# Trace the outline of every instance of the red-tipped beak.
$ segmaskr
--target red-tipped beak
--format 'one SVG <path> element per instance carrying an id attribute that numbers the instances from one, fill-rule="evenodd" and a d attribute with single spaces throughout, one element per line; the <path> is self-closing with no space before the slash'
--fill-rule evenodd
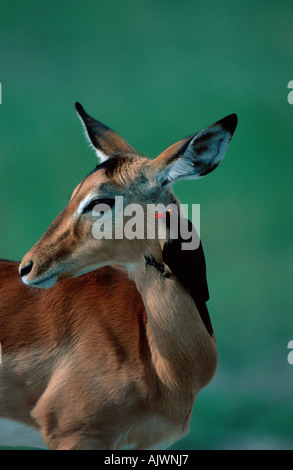
<path id="1" fill-rule="evenodd" d="M 172 210 L 170 209 L 166 212 L 159 212 L 156 214 L 156 218 L 158 219 L 162 218 L 166 218 L 166 215 L 167 213 L 172 214 Z"/>

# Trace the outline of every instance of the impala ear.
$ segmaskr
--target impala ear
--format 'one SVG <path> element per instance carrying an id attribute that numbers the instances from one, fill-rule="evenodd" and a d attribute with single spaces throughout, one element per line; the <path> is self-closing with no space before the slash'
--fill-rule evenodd
<path id="1" fill-rule="evenodd" d="M 129 152 L 133 153 L 134 149 L 121 137 L 113 131 L 103 124 L 93 118 L 87 114 L 83 107 L 80 103 L 76 102 L 75 107 L 79 117 L 85 129 L 85 132 L 90 144 L 94 149 L 100 162 L 101 163 L 106 160 L 114 154 L 124 152 Z"/>
<path id="2" fill-rule="evenodd" d="M 156 169 L 157 179 L 160 183 L 164 185 L 172 183 L 181 179 L 189 179 L 187 178 L 197 179 L 206 175 L 215 169 L 223 159 L 225 155 L 237 125 L 237 118 L 236 114 L 231 114 L 200 132 L 178 142 L 167 149 L 153 161 Z"/>

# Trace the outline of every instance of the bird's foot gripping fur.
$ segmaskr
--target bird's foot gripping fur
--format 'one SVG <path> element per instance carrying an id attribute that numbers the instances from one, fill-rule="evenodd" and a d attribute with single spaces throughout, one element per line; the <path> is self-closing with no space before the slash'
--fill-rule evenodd
<path id="1" fill-rule="evenodd" d="M 167 265 L 166 266 L 163 262 L 161 263 L 157 262 L 152 254 L 148 255 L 144 255 L 146 265 L 154 266 L 162 275 L 162 276 L 167 278 L 168 277 L 172 274 Z"/>

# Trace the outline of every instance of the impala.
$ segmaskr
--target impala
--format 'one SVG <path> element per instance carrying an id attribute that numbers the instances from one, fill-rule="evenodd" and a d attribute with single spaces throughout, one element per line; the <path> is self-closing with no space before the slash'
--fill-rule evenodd
<path id="1" fill-rule="evenodd" d="M 199 311 L 185 286 L 173 275 L 166 277 L 155 267 L 145 261 L 149 254 L 160 263 L 162 252 L 156 225 L 148 228 L 155 236 L 130 239 L 125 236 L 95 238 L 92 230 L 99 213 L 94 214 L 93 208 L 99 203 L 108 207 L 102 214 L 105 219 L 113 215 L 116 197 L 123 196 L 124 206 L 137 202 L 146 210 L 147 204 L 174 204 L 179 207 L 179 202 L 170 189 L 171 184 L 183 178 L 200 178 L 215 169 L 224 157 L 237 124 L 236 114 L 230 115 L 199 132 L 174 144 L 153 160 L 141 156 L 120 136 L 88 115 L 78 102 L 76 109 L 101 163 L 76 186 L 67 205 L 21 262 L 1 261 L 0 280 L 0 342 L 2 346 L 2 363 L 0 367 L 0 415 L 37 427 L 50 449 L 134 449 L 163 448 L 188 433 L 192 410 L 197 394 L 213 377 L 217 363 L 216 335 L 207 331 Z M 110 223 L 116 234 L 120 221 L 113 216 Z"/>

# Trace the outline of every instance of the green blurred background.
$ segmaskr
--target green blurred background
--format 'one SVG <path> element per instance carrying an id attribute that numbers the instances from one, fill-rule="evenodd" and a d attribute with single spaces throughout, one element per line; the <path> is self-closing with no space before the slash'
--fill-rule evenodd
<path id="1" fill-rule="evenodd" d="M 288 363 L 288 342 L 293 338 L 292 315 L 292 140 L 293 106 L 288 103 L 288 82 L 292 79 L 293 3 L 285 0 L 211 1 L 171 0 L 53 1 L 49 2 L 2 0 L 0 23 L 0 81 L 2 85 L 2 103 L 0 107 L 0 171 L 1 257 L 18 260 L 27 252 L 67 202 L 73 188 L 96 164 L 95 155 L 87 146 L 79 120 L 74 112 L 74 101 L 79 100 L 89 113 L 118 132 L 143 154 L 153 158 L 172 143 L 197 131 L 232 112 L 238 113 L 239 124 L 225 160 L 215 172 L 201 180 L 176 183 L 174 190 L 183 203 L 201 203 L 201 234 L 206 255 L 211 297 L 209 307 L 218 341 L 219 364 L 215 379 L 200 393 L 195 406 L 190 434 L 174 445 L 173 449 L 293 449 L 293 366 Z M 0 445 L 7 444 L 6 427 L 1 426 Z M 15 444 L 11 430 L 11 447 Z"/>

